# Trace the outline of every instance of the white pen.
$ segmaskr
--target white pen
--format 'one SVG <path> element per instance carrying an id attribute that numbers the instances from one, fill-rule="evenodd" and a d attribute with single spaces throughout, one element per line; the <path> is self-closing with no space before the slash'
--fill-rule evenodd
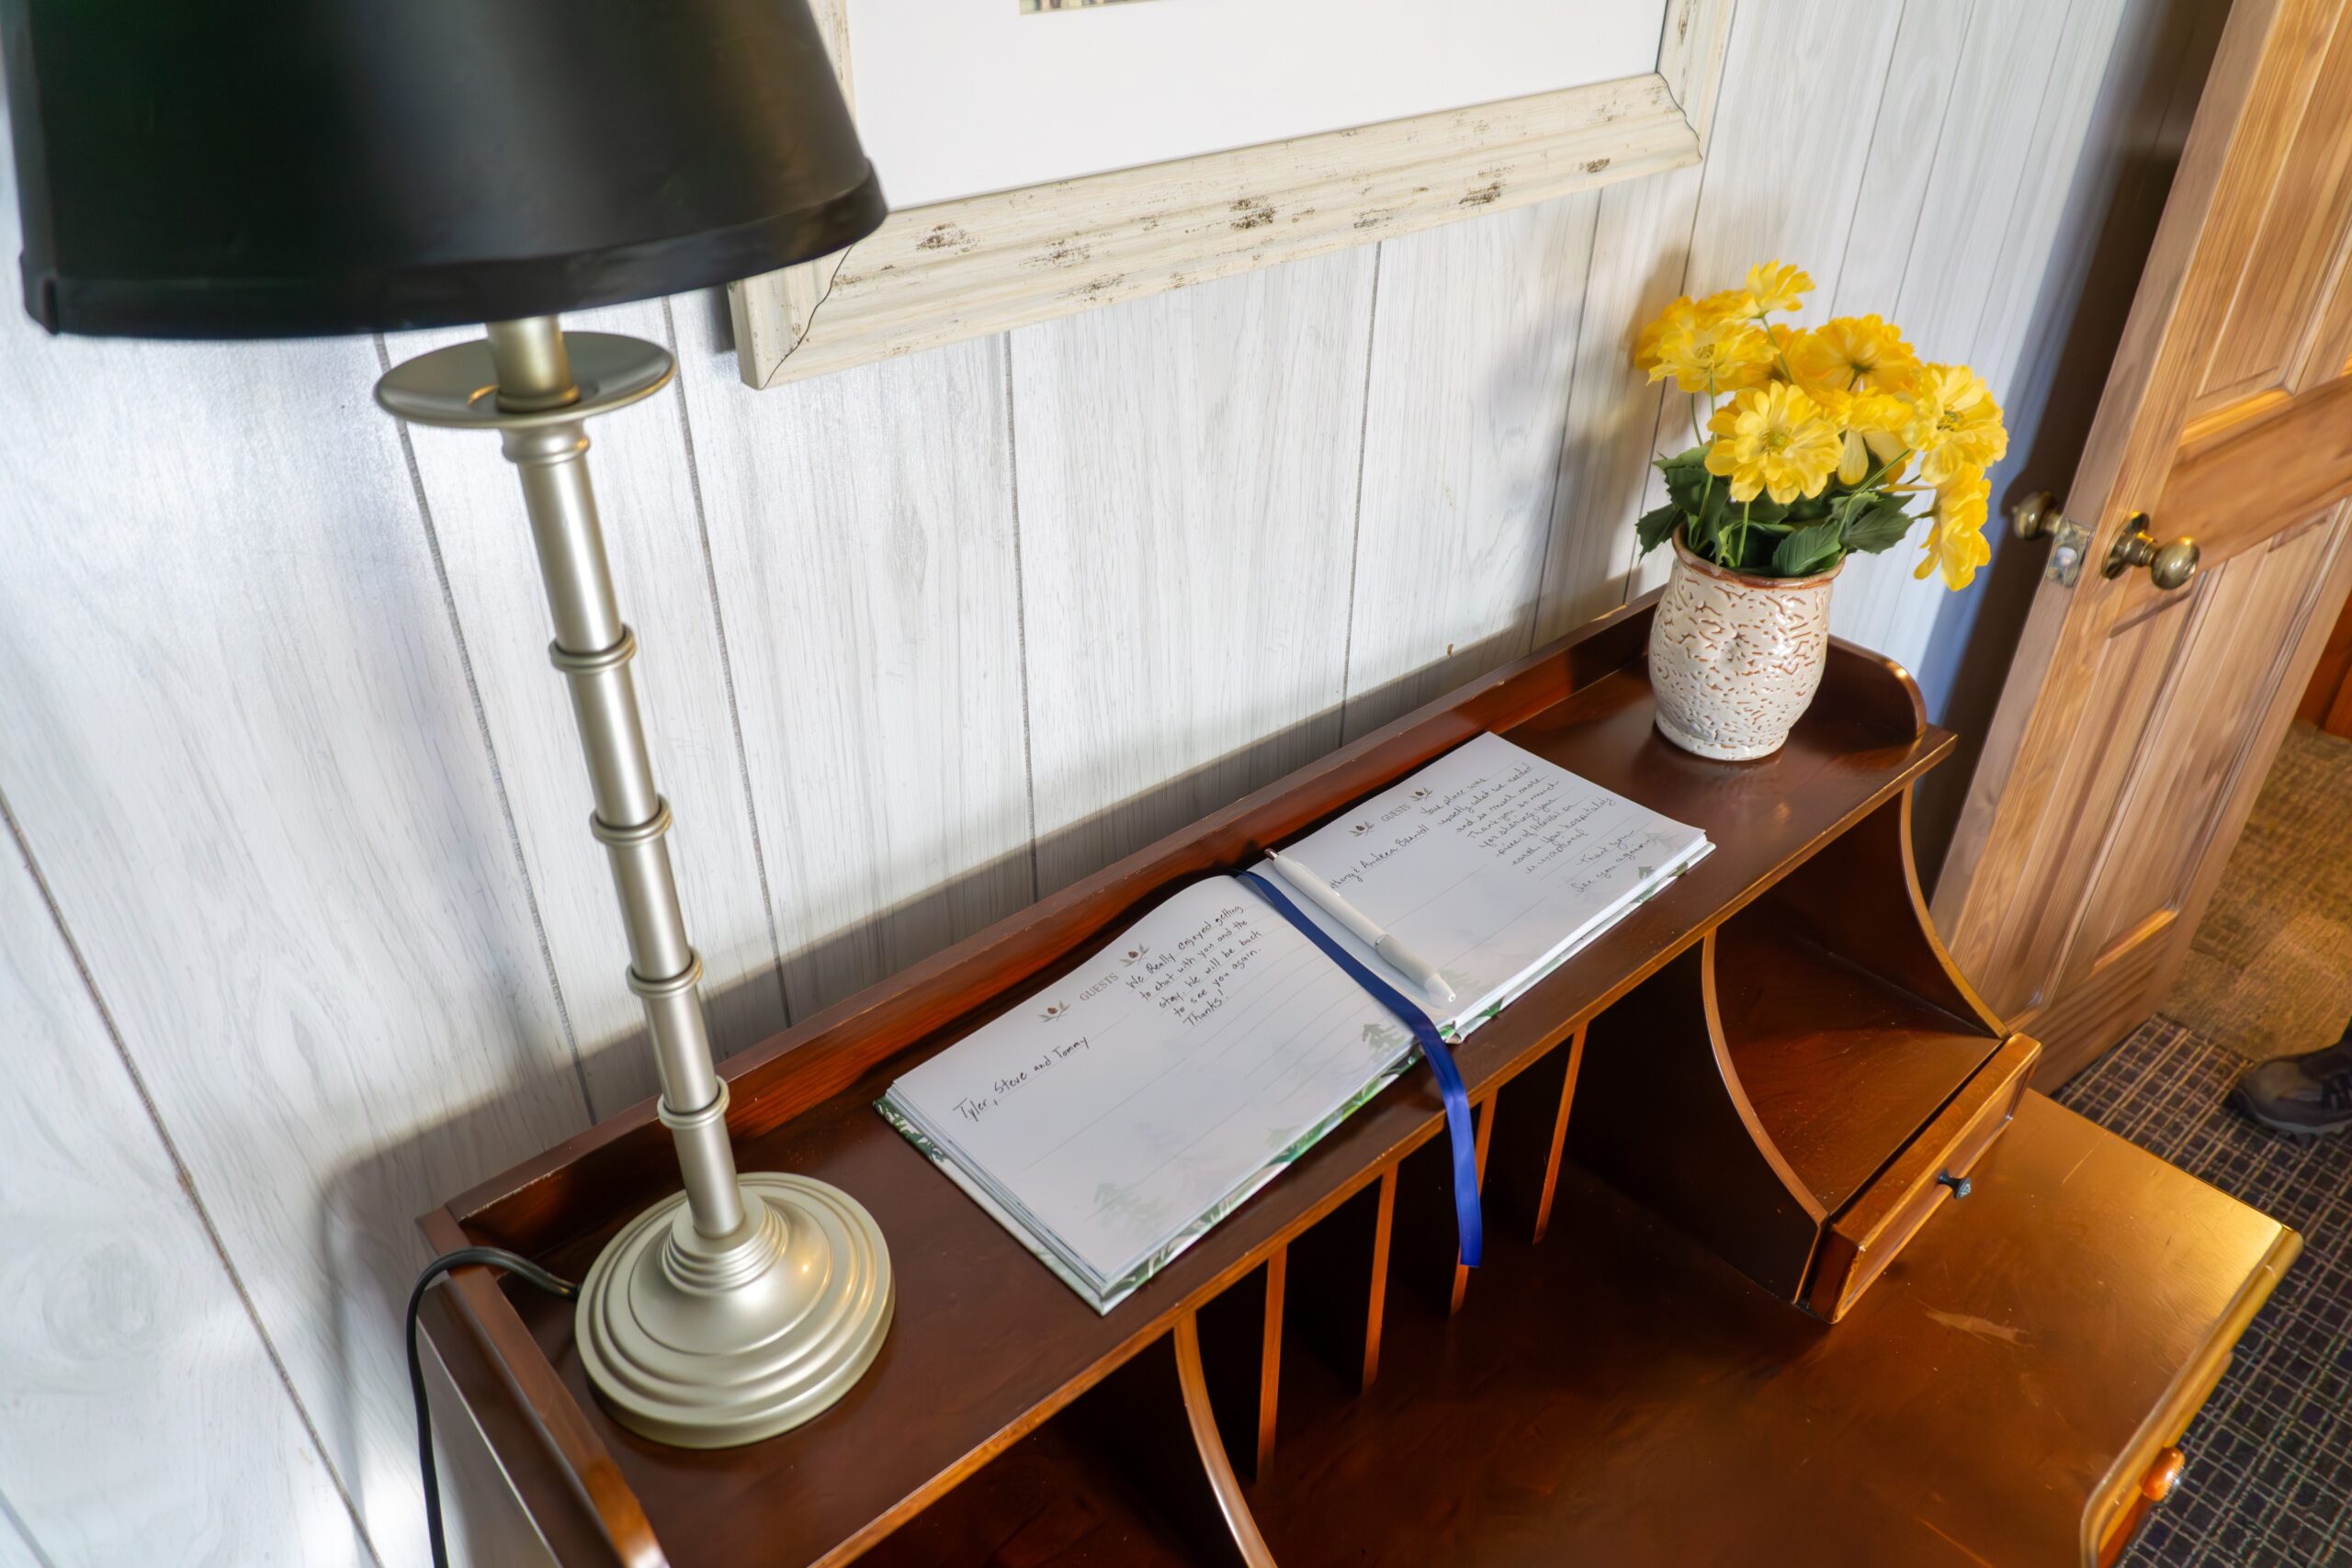
<path id="1" fill-rule="evenodd" d="M 1359 911 L 1320 876 L 1301 863 L 1280 852 L 1269 851 L 1269 858 L 1286 881 L 1327 912 L 1435 999 L 1449 1005 L 1456 1000 L 1455 994 L 1432 966 Z"/>

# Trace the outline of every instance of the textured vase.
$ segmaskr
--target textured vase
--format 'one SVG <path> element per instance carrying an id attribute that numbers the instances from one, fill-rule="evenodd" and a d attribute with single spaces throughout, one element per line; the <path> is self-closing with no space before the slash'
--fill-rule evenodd
<path id="1" fill-rule="evenodd" d="M 1815 694 L 1826 667 L 1830 595 L 1838 569 L 1796 580 L 1754 577 L 1715 566 L 1687 550 L 1679 531 L 1672 541 L 1676 559 L 1654 618 L 1647 649 L 1657 729 L 1674 744 L 1703 757 L 1730 760 L 1756 759 L 1778 750 Z"/>

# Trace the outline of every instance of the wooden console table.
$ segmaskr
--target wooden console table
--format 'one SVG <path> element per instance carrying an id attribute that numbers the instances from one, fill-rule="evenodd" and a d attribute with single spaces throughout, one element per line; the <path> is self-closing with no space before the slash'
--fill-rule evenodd
<path id="1" fill-rule="evenodd" d="M 815 1174 L 860 1198 L 889 1237 L 900 1304 L 881 1359 L 842 1404 L 797 1431 L 736 1450 L 686 1451 L 641 1439 L 605 1418 L 582 1376 L 568 1307 L 469 1269 L 431 1296 L 426 1328 L 504 1483 L 560 1563 L 702 1568 L 909 1565 L 1771 1563 L 2030 1564 L 2110 1562 L 2179 1467 L 2175 1444 L 2299 1243 L 2293 1233 L 2025 1089 L 2037 1046 L 2003 1031 L 1950 965 L 1926 919 L 1909 854 L 1910 788 L 1950 747 L 1899 668 L 1838 644 L 1820 699 L 1782 752 L 1759 763 L 1714 763 L 1674 750 L 1651 731 L 1645 601 L 1391 726 L 725 1064 L 741 1166 Z M 1073 964 L 1104 937 L 1193 877 L 1232 870 L 1486 728 L 1709 833 L 1717 851 L 1464 1043 L 1457 1056 L 1477 1112 L 1490 1257 L 1475 1273 L 1456 1266 L 1438 1099 L 1426 1072 L 1409 1073 L 1106 1317 L 1087 1308 L 871 1111 L 887 1081 Z M 576 1278 L 612 1231 L 675 1182 L 650 1104 L 612 1119 L 424 1218 L 430 1245 L 498 1244 Z"/>

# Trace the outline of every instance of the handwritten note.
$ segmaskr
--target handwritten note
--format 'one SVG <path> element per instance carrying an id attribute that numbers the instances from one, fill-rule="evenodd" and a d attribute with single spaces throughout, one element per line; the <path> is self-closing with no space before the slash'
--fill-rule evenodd
<path id="1" fill-rule="evenodd" d="M 1247 883 L 1216 876 L 1182 889 L 1068 975 L 900 1077 L 881 1105 L 957 1181 L 1101 1310 L 1106 1309 L 1401 1070 L 1413 1053 L 1408 1031 Z M 1364 914 L 1441 967 L 1459 1000 L 1441 1028 L 1464 1034 L 1708 849 L 1703 833 L 1650 812 L 1493 736 L 1481 736 L 1289 849 Z M 1396 972 L 1339 922 L 1302 897 L 1298 908 L 1374 972 Z"/>
<path id="2" fill-rule="evenodd" d="M 1266 930 L 1243 905 L 1227 902 L 1193 930 L 1180 936 L 1170 951 L 1143 956 L 1123 981 L 1128 989 L 1167 1014 L 1192 1025 L 1201 1023 L 1223 1008 L 1257 960 L 1270 951 L 1264 943 Z"/>
<path id="3" fill-rule="evenodd" d="M 1161 942 L 1144 937 L 1139 926 L 1116 955 L 1117 968 L 1103 971 L 1078 991 L 1075 1008 L 1092 1015 L 1109 1010 L 1105 997 L 1121 1005 L 1112 1025 L 1123 1024 L 1132 1011 L 1120 998 L 1145 1003 L 1156 1016 L 1193 1029 L 1210 1021 L 1239 994 L 1247 977 L 1267 953 L 1270 912 L 1235 900 L 1243 895 L 1238 884 L 1223 889 L 1228 896 L 1190 927 Z M 1091 1034 L 1060 1039 L 1077 1021 L 1073 1005 L 1052 999 L 1036 1011 L 1039 1031 L 1008 1028 L 1005 1032 L 1044 1033 L 1023 1048 L 1012 1047 L 1009 1063 L 989 1080 L 985 1091 L 967 1093 L 955 1102 L 955 1115 L 964 1123 L 977 1123 L 1061 1065 L 1093 1049 Z M 1277 918 L 1272 926 L 1295 937 Z"/>
<path id="4" fill-rule="evenodd" d="M 1664 874 L 1691 863 L 1710 848 L 1702 831 L 1657 815 L 1491 734 L 1480 736 L 1332 824 L 1284 850 L 1323 876 L 1363 914 L 1437 965 L 1464 1005 L 1449 1022 L 1463 1032 L 1620 916 Z M 1384 961 L 1332 920 L 1317 913 L 1317 922 L 1378 971 L 1389 973 Z"/>
<path id="5" fill-rule="evenodd" d="M 1086 967 L 909 1073 L 892 1087 L 891 1100 L 989 1177 L 1004 1202 L 1063 1244 L 1097 1290 L 1122 1278 L 1169 1240 L 1169 1227 L 1224 1203 L 1310 1131 L 1318 1130 L 1409 1054 L 1410 1037 L 1331 962 L 1243 884 L 1221 877 L 1186 888 L 1136 924 Z"/>

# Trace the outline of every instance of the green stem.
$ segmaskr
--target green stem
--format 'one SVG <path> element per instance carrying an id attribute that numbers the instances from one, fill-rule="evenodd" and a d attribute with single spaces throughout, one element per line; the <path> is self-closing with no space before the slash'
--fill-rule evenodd
<path id="1" fill-rule="evenodd" d="M 1883 463 L 1853 489 L 1860 491 L 1873 488 L 1881 478 L 1893 467 L 1909 455 L 1912 449 L 1906 447 L 1899 451 Z"/>
<path id="2" fill-rule="evenodd" d="M 1774 341 L 1774 357 L 1785 380 L 1791 385 L 1794 385 L 1796 378 L 1778 343 Z M 1773 342 L 1770 337 L 1769 313 L 1759 310 L 1752 320 L 1767 333 L 1768 342 Z"/>

